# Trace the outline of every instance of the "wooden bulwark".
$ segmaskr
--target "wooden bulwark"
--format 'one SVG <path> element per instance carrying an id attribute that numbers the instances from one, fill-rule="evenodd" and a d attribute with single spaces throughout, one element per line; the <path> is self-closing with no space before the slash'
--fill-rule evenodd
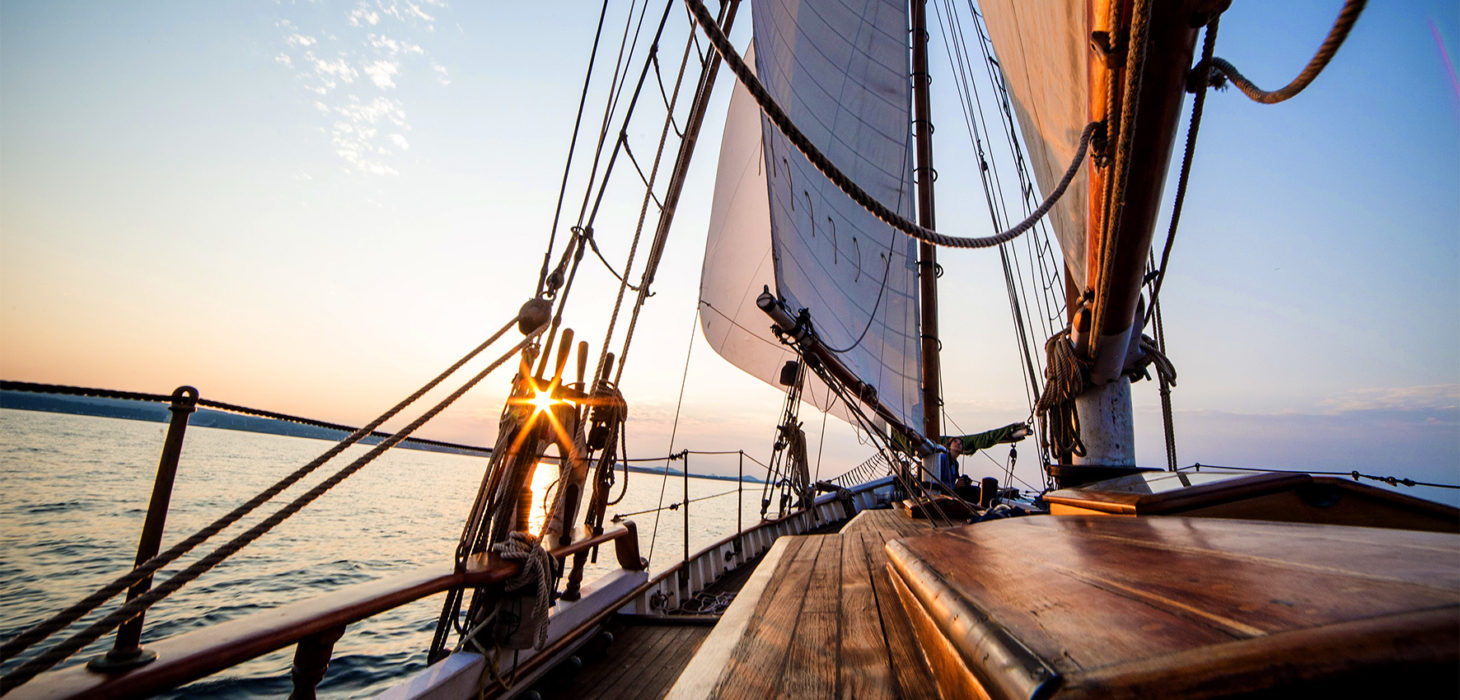
<path id="1" fill-rule="evenodd" d="M 939 694 L 886 570 L 886 540 L 930 530 L 926 523 L 915 523 L 893 510 L 873 510 L 861 513 L 837 534 L 782 538 L 681 676 L 670 697 L 764 698 L 769 697 L 826 698 L 934 698 Z"/>
<path id="2" fill-rule="evenodd" d="M 953 694 L 992 697 L 1210 697 L 1236 694 L 1376 690 L 1399 695 L 1418 690 L 1454 698 L 1460 691 L 1460 535 L 1382 529 L 1181 517 L 1036 516 L 980 523 L 889 544 L 889 559 L 940 683 Z"/>

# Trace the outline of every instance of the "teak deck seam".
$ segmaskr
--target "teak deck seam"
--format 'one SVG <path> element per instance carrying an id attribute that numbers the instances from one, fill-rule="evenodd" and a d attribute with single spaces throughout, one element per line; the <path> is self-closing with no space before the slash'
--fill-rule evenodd
<path id="1" fill-rule="evenodd" d="M 675 695 L 694 696 L 701 692 L 719 698 L 937 697 L 938 690 L 886 571 L 884 541 L 931 530 L 930 524 L 910 522 L 893 510 L 860 513 L 840 533 L 786 537 L 785 550 L 771 565 L 770 579 L 758 597 L 738 596 L 727 616 L 738 606 L 751 606 L 752 611 L 737 638 L 733 629 L 712 631 L 701 651 L 731 645 L 727 661 L 715 662 L 726 653 L 709 651 L 691 661 L 676 687 Z M 705 676 L 715 679 L 706 685 Z"/>

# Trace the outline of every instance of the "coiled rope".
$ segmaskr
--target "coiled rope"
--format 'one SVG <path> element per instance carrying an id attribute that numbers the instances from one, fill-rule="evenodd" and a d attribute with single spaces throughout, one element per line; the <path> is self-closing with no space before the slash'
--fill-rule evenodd
<path id="1" fill-rule="evenodd" d="M 548 612 L 550 592 L 553 588 L 551 577 L 552 563 L 550 556 L 540 544 L 539 538 L 524 532 L 512 531 L 507 538 L 492 547 L 504 560 L 521 562 L 522 570 L 504 583 L 504 591 L 511 592 L 534 586 L 536 591 L 533 612 L 535 622 L 534 639 L 534 649 L 542 649 L 545 644 L 549 619 Z"/>
<path id="2" fill-rule="evenodd" d="M 1317 52 L 1300 74 L 1284 87 L 1273 91 L 1262 90 L 1245 77 L 1229 62 L 1221 58 L 1213 58 L 1210 62 L 1211 69 L 1226 77 L 1242 92 L 1254 101 L 1266 104 L 1275 104 L 1296 96 L 1317 77 L 1340 48 L 1366 4 L 1366 0 L 1347 0 L 1329 33 Z"/>
<path id="3" fill-rule="evenodd" d="M 1043 392 L 1036 403 L 1035 410 L 1042 418 L 1046 435 L 1046 442 L 1056 455 L 1067 453 L 1084 457 L 1087 451 L 1080 438 L 1080 425 L 1075 400 L 1084 387 L 1089 363 L 1079 359 L 1069 338 L 1070 330 L 1066 328 L 1050 338 L 1045 345 L 1047 364 L 1045 372 L 1046 384 Z"/>
<path id="4" fill-rule="evenodd" d="M 696 22 L 705 32 L 711 43 L 755 100 L 762 111 L 812 165 L 856 203 L 885 223 L 920 241 L 949 248 L 977 249 L 994 247 L 1014 239 L 1032 227 L 1045 216 L 1062 195 L 1079 170 L 1092 137 L 1102 123 L 1093 121 L 1084 128 L 1075 157 L 1060 182 L 1041 205 L 1023 221 L 1006 231 L 992 236 L 980 237 L 961 237 L 945 235 L 919 225 L 903 217 L 874 198 L 838 168 L 799 130 L 776 102 L 716 25 L 707 9 L 700 0 L 684 0 Z"/>
<path id="5" fill-rule="evenodd" d="M 401 430 L 270 516 L 177 574 L 11 672 L 0 679 L 0 692 L 7 692 L 57 664 L 198 577 L 271 529 L 394 446 L 453 403 L 504 362 L 536 339 L 545 329 L 540 326 L 526 335 L 516 346 L 475 375 L 455 391 Z M 186 552 L 272 497 L 337 454 L 423 395 L 518 323 L 515 317 L 490 338 L 411 396 L 322 455 L 228 515 L 55 616 L 30 629 L 5 645 L 2 651 L 7 659 L 62 629 L 98 605 Z"/>

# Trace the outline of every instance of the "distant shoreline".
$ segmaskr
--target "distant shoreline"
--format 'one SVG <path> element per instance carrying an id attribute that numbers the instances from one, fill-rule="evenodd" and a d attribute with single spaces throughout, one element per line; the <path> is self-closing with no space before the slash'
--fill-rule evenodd
<path id="1" fill-rule="evenodd" d="M 0 392 L 0 408 L 165 423 L 171 418 L 168 405 L 139 401 L 5 390 Z M 190 416 L 189 426 L 268 434 L 336 442 L 348 435 L 347 431 L 307 425 L 269 418 L 236 414 L 200 407 Z M 408 438 L 400 444 L 400 448 L 484 458 L 492 453 L 491 448 Z M 635 473 L 682 475 L 682 471 L 666 467 L 656 468 L 629 465 L 628 470 Z M 733 476 L 691 473 L 691 477 L 734 482 L 738 479 Z M 368 436 L 360 440 L 362 444 L 373 445 L 382 442 L 380 437 Z M 743 480 L 747 482 L 762 483 L 762 479 L 747 475 Z"/>

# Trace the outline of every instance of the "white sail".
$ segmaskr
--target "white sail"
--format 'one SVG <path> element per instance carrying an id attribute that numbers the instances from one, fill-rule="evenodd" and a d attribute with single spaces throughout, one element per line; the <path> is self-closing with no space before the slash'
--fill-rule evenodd
<path id="1" fill-rule="evenodd" d="M 768 318 L 753 305 L 764 284 L 772 289 L 794 313 L 806 308 L 821 340 L 859 378 L 876 389 L 879 403 L 908 426 L 922 425 L 915 242 L 868 214 L 812 167 L 758 111 L 742 88 L 737 87 L 726 123 L 701 290 L 702 328 L 715 350 L 749 373 L 774 383 L 787 354 L 770 335 Z M 773 97 L 826 156 L 880 201 L 910 218 L 914 212 L 906 3 L 883 0 L 856 2 L 768 0 L 754 3 L 756 68 Z M 825 392 L 808 386 L 807 398 L 823 409 Z"/>
<path id="2" fill-rule="evenodd" d="M 1041 191 L 1048 194 L 1065 174 L 1078 149 L 1081 133 L 1089 121 L 1087 64 L 1090 50 L 1084 0 L 981 0 L 980 4 L 1010 96 L 1028 152 L 1028 158 Z M 1088 165 L 1081 170 L 1049 215 L 1069 272 L 1079 290 L 1086 286 L 1086 227 L 1088 204 Z"/>
<path id="3" fill-rule="evenodd" d="M 775 385 L 784 362 L 795 359 L 795 353 L 774 338 L 769 318 L 754 303 L 763 288 L 776 288 L 770 233 L 769 207 L 765 173 L 761 150 L 761 123 L 759 109 L 746 89 L 737 82 L 731 97 L 721 146 L 700 288 L 700 327 L 706 339 L 717 352 L 747 373 Z M 825 387 L 805 392 L 815 406 L 827 410 Z M 747 60 L 753 62 L 754 49 L 747 51 Z"/>

